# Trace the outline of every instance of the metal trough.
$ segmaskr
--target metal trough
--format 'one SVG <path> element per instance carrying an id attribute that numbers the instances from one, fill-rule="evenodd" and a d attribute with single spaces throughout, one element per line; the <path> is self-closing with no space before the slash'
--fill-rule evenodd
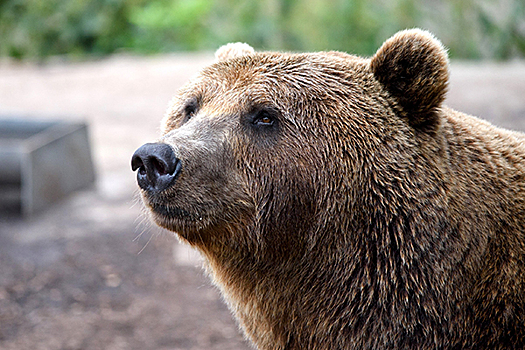
<path id="1" fill-rule="evenodd" d="M 12 119 L 0 119 L 0 212 L 19 213 L 25 216 L 29 216 L 45 208 L 74 191 L 92 184 L 95 178 L 86 123 L 68 123 L 60 121 L 43 121 Z"/>

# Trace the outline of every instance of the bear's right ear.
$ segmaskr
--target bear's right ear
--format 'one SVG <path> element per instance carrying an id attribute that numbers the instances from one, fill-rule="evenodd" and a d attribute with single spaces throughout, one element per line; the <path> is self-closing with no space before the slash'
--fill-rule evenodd
<path id="1" fill-rule="evenodd" d="M 223 46 L 218 49 L 215 53 L 215 58 L 217 62 L 220 61 L 237 57 L 253 54 L 254 50 L 250 45 L 243 43 L 238 42 L 236 43 L 230 43 Z"/>
<path id="2" fill-rule="evenodd" d="M 436 110 L 444 100 L 447 88 L 449 75 L 448 68 L 448 55 L 442 44 L 429 33 L 418 29 L 412 29 L 399 32 L 384 43 L 371 60 L 370 66 L 373 73 L 378 80 L 395 99 L 405 115 L 413 126 L 430 126 L 437 121 Z"/>

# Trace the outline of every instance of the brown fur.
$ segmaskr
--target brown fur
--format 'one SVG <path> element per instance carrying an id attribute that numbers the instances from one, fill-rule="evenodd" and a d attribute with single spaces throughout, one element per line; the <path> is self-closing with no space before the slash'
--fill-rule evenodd
<path id="1" fill-rule="evenodd" d="M 244 46 L 239 52 L 229 47 L 218 55 L 219 61 L 206 68 L 177 94 L 164 120 L 162 141 L 172 146 L 183 167 L 174 185 L 160 194 L 142 193 L 155 221 L 201 251 L 207 261 L 210 274 L 222 292 L 248 338 L 260 349 L 329 349 L 524 348 L 525 342 L 525 135 L 496 128 L 483 121 L 442 106 L 448 81 L 448 58 L 441 44 L 425 31 L 403 31 L 386 42 L 371 60 L 340 53 L 253 53 Z M 275 124 L 263 127 L 253 124 L 263 110 L 269 112 Z"/>

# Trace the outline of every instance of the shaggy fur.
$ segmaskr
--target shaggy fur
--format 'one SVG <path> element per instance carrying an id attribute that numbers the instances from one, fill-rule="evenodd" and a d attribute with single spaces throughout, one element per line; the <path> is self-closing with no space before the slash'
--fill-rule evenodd
<path id="1" fill-rule="evenodd" d="M 260 349 L 443 349 L 524 348 L 525 340 L 525 135 L 504 130 L 443 106 L 448 80 L 448 58 L 441 44 L 428 33 L 418 30 L 402 31 L 386 42 L 370 60 L 336 52 L 297 54 L 263 52 L 255 53 L 243 46 L 219 51 L 217 62 L 208 67 L 177 94 L 165 118 L 160 142 L 171 145 L 183 168 L 173 186 L 160 193 L 143 191 L 144 200 L 155 221 L 201 251 L 207 261 L 208 269 L 248 338 Z"/>

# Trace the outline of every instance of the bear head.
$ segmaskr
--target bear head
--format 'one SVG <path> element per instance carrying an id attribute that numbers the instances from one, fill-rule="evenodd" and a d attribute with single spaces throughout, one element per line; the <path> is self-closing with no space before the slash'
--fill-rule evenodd
<path id="1" fill-rule="evenodd" d="M 296 254 L 302 254 L 307 247 L 317 243 L 320 227 L 345 226 L 363 211 L 373 193 L 374 175 L 379 167 L 393 176 L 408 176 L 408 163 L 420 156 L 413 146 L 425 142 L 424 147 L 437 150 L 440 146 L 433 136 L 440 127 L 439 109 L 446 92 L 448 77 L 448 58 L 442 45 L 428 33 L 420 30 L 408 30 L 397 34 L 386 42 L 370 60 L 336 52 L 293 54 L 255 51 L 246 44 L 230 44 L 216 51 L 216 61 L 181 89 L 171 103 L 162 124 L 161 148 L 156 144 L 134 156 L 132 168 L 137 169 L 144 200 L 154 219 L 160 226 L 176 232 L 184 239 L 202 248 L 226 244 L 258 251 L 271 250 L 273 255 L 288 252 L 290 244 L 298 248 Z"/>

